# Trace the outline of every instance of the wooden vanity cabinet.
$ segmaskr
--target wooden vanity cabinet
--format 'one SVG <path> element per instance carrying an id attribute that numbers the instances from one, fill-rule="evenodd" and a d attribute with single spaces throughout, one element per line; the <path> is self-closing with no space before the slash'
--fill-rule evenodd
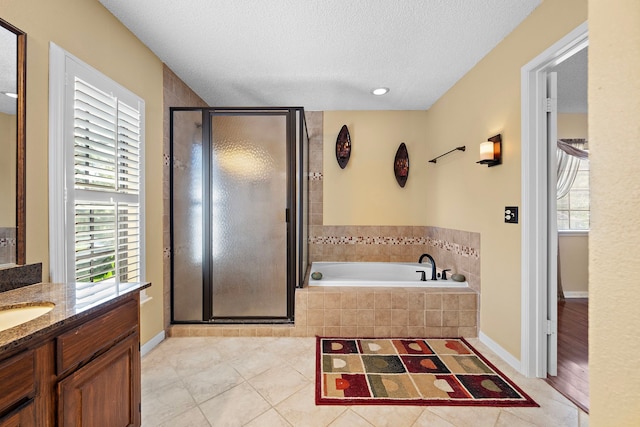
<path id="1" fill-rule="evenodd" d="M 58 383 L 57 389 L 58 397 L 58 426 L 63 427 L 96 426 L 140 426 L 140 391 L 139 386 L 140 360 L 137 334 L 130 336 L 117 344 L 95 360 L 80 368 Z"/>
<path id="2" fill-rule="evenodd" d="M 33 400 L 29 400 L 25 405 L 21 406 L 4 417 L 0 419 L 0 427 L 36 427 L 37 425 L 35 421 L 35 404 Z"/>
<path id="3" fill-rule="evenodd" d="M 25 349 L 6 359 L 0 353 L 0 427 L 64 426 L 111 426 L 141 426 L 140 404 L 141 382 L 139 331 L 139 295 L 135 293 L 126 299 L 116 302 L 85 318 L 63 326 L 39 340 L 28 343 Z"/>

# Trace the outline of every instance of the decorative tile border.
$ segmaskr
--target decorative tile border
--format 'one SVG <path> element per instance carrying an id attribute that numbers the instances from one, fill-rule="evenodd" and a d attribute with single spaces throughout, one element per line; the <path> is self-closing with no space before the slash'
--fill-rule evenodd
<path id="1" fill-rule="evenodd" d="M 321 172 L 310 172 L 309 175 L 309 179 L 312 181 L 319 181 L 323 180 L 323 173 Z"/>
<path id="2" fill-rule="evenodd" d="M 1 238 L 0 239 L 0 247 L 15 247 L 16 245 L 16 238 L 13 238 L 3 237 Z"/>
<path id="3" fill-rule="evenodd" d="M 426 237 L 383 237 L 379 236 L 375 237 L 351 236 L 309 236 L 309 243 L 319 245 L 355 245 L 359 244 L 368 245 L 426 245 L 439 248 L 458 255 L 479 259 L 479 252 L 477 249 L 455 243 L 445 241 Z"/>

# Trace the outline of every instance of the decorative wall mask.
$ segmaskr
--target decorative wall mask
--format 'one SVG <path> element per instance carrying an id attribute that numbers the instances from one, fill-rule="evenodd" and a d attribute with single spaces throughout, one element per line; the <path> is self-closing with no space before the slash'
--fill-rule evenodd
<path id="1" fill-rule="evenodd" d="M 394 161 L 394 173 L 397 181 L 400 187 L 404 187 L 408 178 L 409 170 L 409 158 L 407 149 L 405 143 L 401 143 L 396 153 Z"/>
<path id="2" fill-rule="evenodd" d="M 336 158 L 339 165 L 343 169 L 345 168 L 349 160 L 351 152 L 351 144 L 350 135 L 347 126 L 343 125 L 338 135 L 336 142 Z"/>

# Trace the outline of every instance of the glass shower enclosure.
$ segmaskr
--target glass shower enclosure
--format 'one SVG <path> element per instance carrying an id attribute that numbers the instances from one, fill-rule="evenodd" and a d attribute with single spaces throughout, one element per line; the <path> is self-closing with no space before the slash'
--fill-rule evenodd
<path id="1" fill-rule="evenodd" d="M 308 197 L 308 140 L 303 109 L 298 107 L 272 108 L 188 108 L 176 107 L 170 109 L 171 123 L 171 174 L 170 178 L 172 271 L 171 280 L 172 323 L 285 323 L 294 321 L 294 288 L 302 285 L 308 262 Z"/>

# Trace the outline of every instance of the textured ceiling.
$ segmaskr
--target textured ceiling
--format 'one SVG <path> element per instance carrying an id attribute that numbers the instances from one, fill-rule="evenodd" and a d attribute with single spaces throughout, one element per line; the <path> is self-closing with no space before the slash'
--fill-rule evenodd
<path id="1" fill-rule="evenodd" d="M 588 113 L 588 88 L 588 48 L 584 48 L 555 67 L 551 70 L 558 73 L 558 112 L 563 113 Z"/>
<path id="2" fill-rule="evenodd" d="M 507 35 L 540 4 L 541 0 L 266 0 L 99 0 L 109 10 L 211 106 L 302 106 L 309 110 L 374 109 L 412 110 L 428 108 Z M 390 93 L 375 98 L 369 91 L 378 86 L 390 87 Z"/>

